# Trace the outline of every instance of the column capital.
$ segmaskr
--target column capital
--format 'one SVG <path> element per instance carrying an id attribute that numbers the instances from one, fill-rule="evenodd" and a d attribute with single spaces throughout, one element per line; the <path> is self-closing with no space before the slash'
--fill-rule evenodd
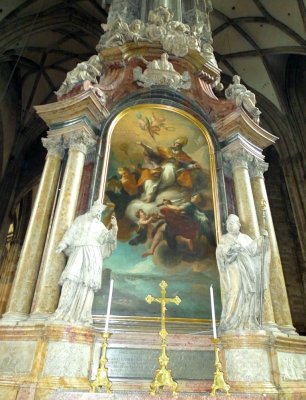
<path id="1" fill-rule="evenodd" d="M 42 138 L 42 144 L 47 150 L 48 151 L 47 156 L 54 156 L 60 158 L 58 159 L 63 159 L 65 151 L 63 144 L 63 141 L 62 136 L 56 136 L 58 137 L 54 137 Z"/>
<path id="2" fill-rule="evenodd" d="M 233 170 L 237 168 L 243 168 L 248 169 L 248 167 L 250 163 L 253 159 L 254 158 L 249 152 L 242 148 L 240 149 L 236 149 L 224 152 L 223 155 L 223 159 L 228 163 L 231 165 Z"/>
<path id="3" fill-rule="evenodd" d="M 70 150 L 68 151 L 74 150 L 79 151 L 85 154 L 93 149 L 97 142 L 97 140 L 91 136 L 89 136 L 85 129 L 81 129 L 68 136 L 64 137 L 64 147 L 68 149 Z"/>
<path id="4" fill-rule="evenodd" d="M 251 162 L 249 166 L 249 170 L 251 178 L 254 177 L 264 178 L 263 174 L 268 170 L 268 168 L 269 164 L 261 160 L 259 160 L 254 158 Z"/>

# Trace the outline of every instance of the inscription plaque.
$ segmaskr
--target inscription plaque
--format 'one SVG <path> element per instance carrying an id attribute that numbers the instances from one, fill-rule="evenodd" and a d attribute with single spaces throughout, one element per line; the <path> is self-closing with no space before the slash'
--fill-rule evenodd
<path id="1" fill-rule="evenodd" d="M 159 365 L 158 360 L 160 353 L 159 349 L 149 350 L 151 349 L 134 349 L 108 348 L 107 353 L 109 378 L 151 379 Z M 170 359 L 169 366 L 173 373 L 174 379 L 193 380 L 213 379 L 214 369 L 214 352 L 210 351 L 197 351 L 175 350 L 168 350 L 167 352 Z M 98 367 L 97 356 L 95 357 L 92 376 L 96 376 L 96 371 Z M 96 352 L 100 355 L 101 348 L 97 348 Z"/>

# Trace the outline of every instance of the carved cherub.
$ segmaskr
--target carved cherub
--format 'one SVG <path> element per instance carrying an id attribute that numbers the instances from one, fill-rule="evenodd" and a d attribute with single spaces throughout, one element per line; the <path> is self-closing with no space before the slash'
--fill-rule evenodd
<path id="1" fill-rule="evenodd" d="M 159 26 L 165 26 L 168 22 L 172 20 L 174 15 L 172 11 L 167 7 L 163 6 L 160 6 L 154 10 L 150 10 L 148 17 L 148 22 Z"/>
<path id="2" fill-rule="evenodd" d="M 129 27 L 130 31 L 130 40 L 132 40 L 136 43 L 139 41 L 148 41 L 148 37 L 147 39 L 144 35 L 144 25 L 142 21 L 138 19 L 136 19 L 132 21 Z"/>
<path id="3" fill-rule="evenodd" d="M 105 32 L 105 34 L 101 36 L 101 38 L 97 47 L 98 50 L 102 48 L 112 47 L 124 44 L 130 34 L 130 30 L 128 24 L 122 20 L 122 19 L 119 15 L 116 20 L 111 24 L 101 24 L 101 26 Z"/>

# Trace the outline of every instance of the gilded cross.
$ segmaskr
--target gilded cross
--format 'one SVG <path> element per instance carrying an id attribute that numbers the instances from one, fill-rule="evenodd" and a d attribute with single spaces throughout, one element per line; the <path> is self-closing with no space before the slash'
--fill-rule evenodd
<path id="1" fill-rule="evenodd" d="M 161 304 L 161 329 L 160 334 L 162 338 L 166 337 L 167 333 L 165 326 L 166 314 L 167 309 L 166 306 L 167 303 L 174 303 L 178 306 L 180 304 L 181 300 L 178 295 L 173 298 L 167 298 L 166 295 L 166 289 L 168 285 L 165 281 L 162 281 L 159 285 L 161 288 L 161 297 L 155 297 L 149 294 L 145 299 L 150 305 L 152 302 L 156 302 Z"/>
<path id="2" fill-rule="evenodd" d="M 161 330 L 159 333 L 162 339 L 162 350 L 159 359 L 160 368 L 156 370 L 155 377 L 153 381 L 150 386 L 150 394 L 155 395 L 157 391 L 165 386 L 167 386 L 171 388 L 174 396 L 176 396 L 178 391 L 177 388 L 177 382 L 173 379 L 171 370 L 167 369 L 167 366 L 169 362 L 169 358 L 166 352 L 166 341 L 167 333 L 165 325 L 167 308 L 166 307 L 166 303 L 174 303 L 179 306 L 181 299 L 177 296 L 170 298 L 166 298 L 166 289 L 168 285 L 164 280 L 159 285 L 161 288 L 161 297 L 156 297 L 149 295 L 144 299 L 150 304 L 156 302 L 161 304 Z"/>

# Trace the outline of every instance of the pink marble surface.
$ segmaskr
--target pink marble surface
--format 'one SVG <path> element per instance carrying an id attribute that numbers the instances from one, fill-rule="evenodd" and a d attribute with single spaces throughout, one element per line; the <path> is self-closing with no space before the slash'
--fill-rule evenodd
<path id="1" fill-rule="evenodd" d="M 36 386 L 21 386 L 18 392 L 18 394 L 16 400 L 34 400 L 35 396 Z"/>
<path id="2" fill-rule="evenodd" d="M 224 393 L 216 397 L 212 397 L 208 394 L 191 394 L 185 393 L 180 394 L 176 397 L 173 397 L 171 392 L 163 393 L 159 395 L 152 396 L 148 393 L 131 392 L 106 394 L 106 393 L 65 392 L 64 392 L 58 391 L 50 396 L 48 400 L 96 400 L 100 399 L 127 400 L 168 400 L 172 399 L 181 400 L 203 400 L 214 399 L 218 400 L 228 398 Z M 245 394 L 237 395 L 231 394 L 230 400 L 268 400 L 273 398 L 266 395 L 249 395 Z"/>

